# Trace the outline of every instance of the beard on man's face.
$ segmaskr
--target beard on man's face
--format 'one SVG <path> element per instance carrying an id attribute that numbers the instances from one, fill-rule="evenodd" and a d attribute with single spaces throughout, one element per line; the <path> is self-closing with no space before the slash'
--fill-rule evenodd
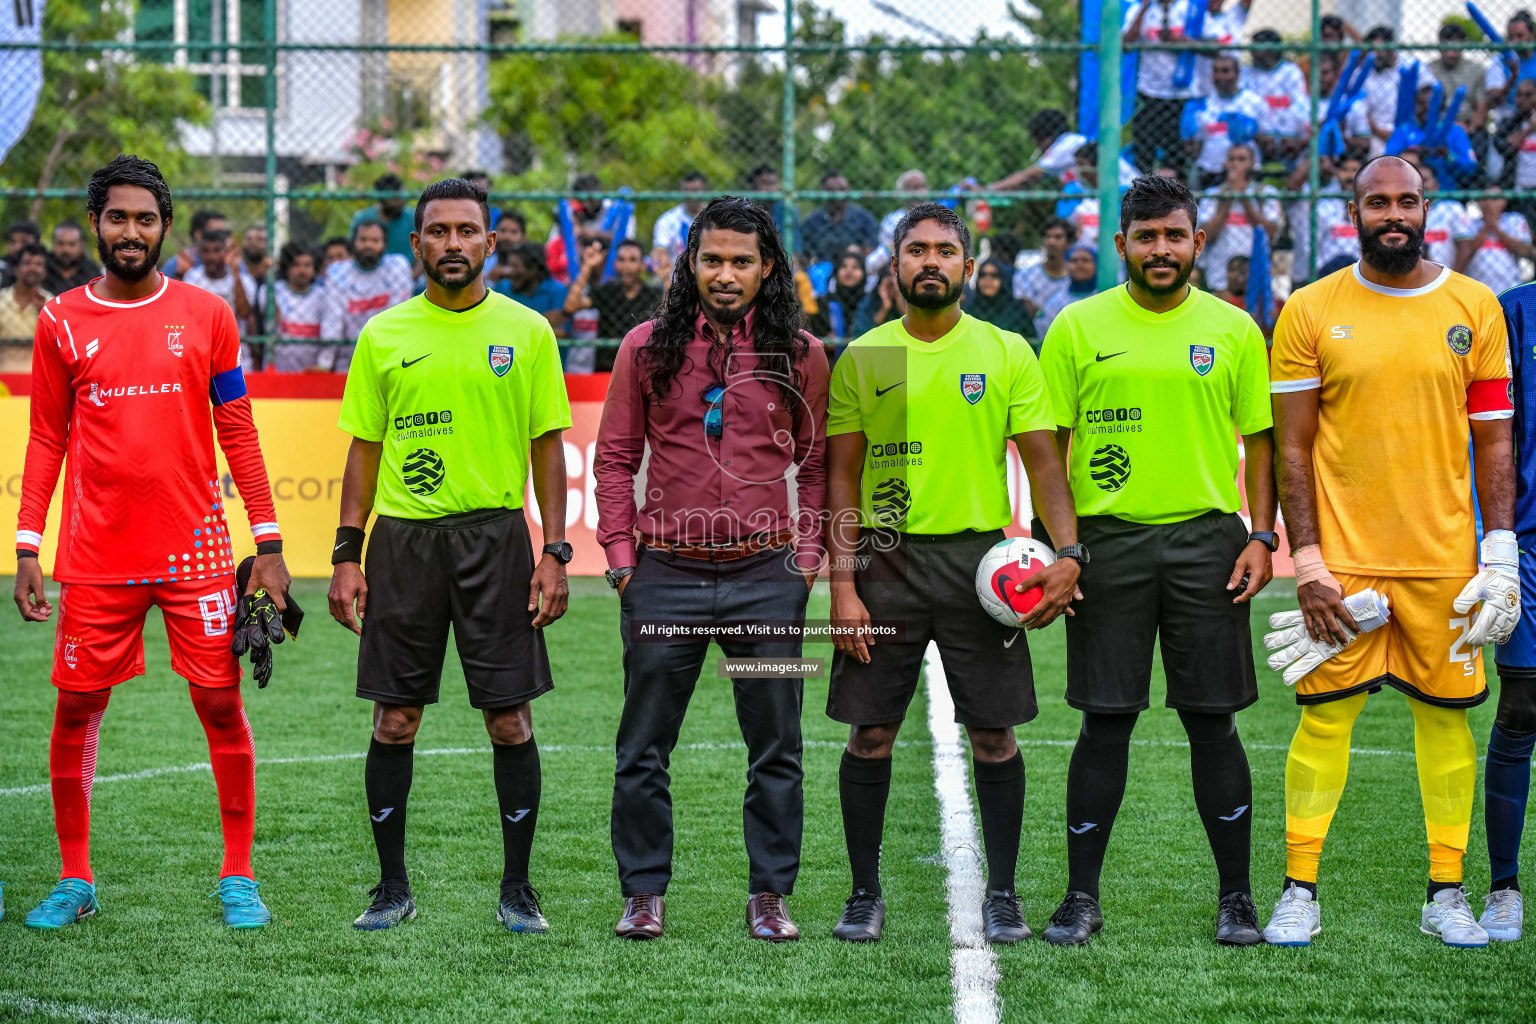
<path id="1" fill-rule="evenodd" d="M 898 277 L 899 289 L 907 305 L 930 311 L 943 309 L 958 302 L 963 292 L 963 282 L 953 282 L 939 270 L 928 270 L 922 272 L 914 278 L 910 286 Z M 936 282 L 942 286 L 942 290 L 926 289 L 919 287 L 926 282 Z"/>
<path id="2" fill-rule="evenodd" d="M 105 241 L 98 235 L 97 242 L 98 256 L 105 270 L 120 279 L 129 282 L 142 281 L 158 268 L 164 238 L 163 234 L 151 248 L 141 241 L 120 242 L 109 249 Z"/>
<path id="3" fill-rule="evenodd" d="M 446 255 L 435 263 L 424 267 L 427 276 L 442 288 L 451 291 L 457 291 L 469 286 L 482 275 L 484 262 L 483 258 L 478 262 L 463 254 Z"/>
<path id="4" fill-rule="evenodd" d="M 1132 282 L 1152 295 L 1157 296 L 1170 295 L 1184 288 L 1193 272 L 1193 263 L 1186 265 L 1175 259 L 1159 256 L 1155 256 L 1138 263 L 1130 260 L 1126 261 L 1127 275 Z M 1174 268 L 1176 273 L 1172 283 L 1167 285 L 1154 285 L 1148 279 L 1147 272 L 1159 268 Z"/>
<path id="5" fill-rule="evenodd" d="M 700 289 L 700 299 L 709 318 L 725 326 L 730 326 L 744 319 L 755 303 L 755 298 L 751 301 L 743 301 L 743 290 L 735 285 L 719 288 L 712 287 Z"/>
<path id="6" fill-rule="evenodd" d="M 1388 222 L 1368 231 L 1357 214 L 1354 219 L 1357 230 L 1363 260 L 1378 272 L 1390 276 L 1402 276 L 1412 272 L 1423 258 L 1423 234 L 1422 225 L 1416 227 L 1406 222 Z M 1406 235 L 1406 241 L 1399 244 L 1389 244 L 1382 241 L 1382 236 L 1394 232 Z"/>

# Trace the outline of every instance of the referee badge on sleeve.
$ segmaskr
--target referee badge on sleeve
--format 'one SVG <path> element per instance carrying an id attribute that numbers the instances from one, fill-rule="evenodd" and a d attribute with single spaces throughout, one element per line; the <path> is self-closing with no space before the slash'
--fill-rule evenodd
<path id="1" fill-rule="evenodd" d="M 1214 365 L 1215 353 L 1213 347 L 1200 345 L 1191 345 L 1189 351 L 1190 364 L 1198 375 L 1203 377 L 1209 374 Z"/>
<path id="2" fill-rule="evenodd" d="M 514 355 L 513 350 L 510 346 L 500 345 L 490 345 L 488 357 L 490 368 L 497 377 L 504 377 L 511 369 Z"/>

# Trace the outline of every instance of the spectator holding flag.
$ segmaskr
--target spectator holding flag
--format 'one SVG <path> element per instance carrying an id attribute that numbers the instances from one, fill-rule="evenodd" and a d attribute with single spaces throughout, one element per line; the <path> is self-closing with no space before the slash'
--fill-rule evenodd
<path id="1" fill-rule="evenodd" d="M 1137 167 L 1150 168 L 1159 166 L 1159 156 L 1182 175 L 1188 162 L 1179 131 L 1184 103 L 1194 94 L 1190 86 L 1180 87 L 1175 84 L 1179 54 L 1173 49 L 1146 49 L 1139 52 L 1136 82 L 1137 102 L 1132 121 L 1133 162 Z M 1189 0 L 1141 0 L 1128 9 L 1122 32 L 1122 44 L 1127 45 L 1163 45 L 1184 41 Z"/>

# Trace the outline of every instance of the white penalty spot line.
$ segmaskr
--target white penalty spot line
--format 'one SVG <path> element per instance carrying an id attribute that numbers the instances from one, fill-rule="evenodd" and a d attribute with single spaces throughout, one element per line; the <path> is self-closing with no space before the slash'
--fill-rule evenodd
<path id="1" fill-rule="evenodd" d="M 954 717 L 955 710 L 936 645 L 930 642 L 923 662 L 927 681 L 929 727 L 932 738 L 935 787 L 940 806 L 942 854 L 947 876 L 948 916 L 952 946 L 950 961 L 955 1024 L 997 1024 L 1001 1016 L 997 988 L 1000 977 L 995 953 L 982 934 L 981 903 L 985 890 L 978 832 L 972 808 L 965 753 Z"/>

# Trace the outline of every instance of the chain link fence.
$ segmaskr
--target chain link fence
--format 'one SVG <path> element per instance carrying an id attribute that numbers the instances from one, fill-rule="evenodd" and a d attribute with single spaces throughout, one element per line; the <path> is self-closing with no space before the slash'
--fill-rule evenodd
<path id="1" fill-rule="evenodd" d="M 252 369 L 336 371 L 365 317 L 423 286 L 409 250 L 412 198 L 429 182 L 451 174 L 485 175 L 500 236 L 487 279 L 551 317 L 571 371 L 606 368 L 619 335 L 657 304 L 696 208 L 723 191 L 760 198 L 793 243 L 809 322 L 825 338 L 849 338 L 903 310 L 888 269 L 891 228 L 909 203 L 934 198 L 961 208 L 980 241 L 972 311 L 1037 339 L 1061 305 L 1115 281 L 1116 190 L 1137 173 L 1177 174 L 1201 195 L 1201 220 L 1209 236 L 1199 283 L 1244 305 L 1266 326 L 1291 288 L 1356 257 L 1359 243 L 1344 201 L 1354 169 L 1375 153 L 1399 152 L 1423 166 L 1436 193 L 1425 237 L 1432 257 L 1501 289 L 1532 277 L 1530 215 L 1536 208 L 1536 31 L 1518 0 L 1490 0 L 1479 8 L 1446 0 L 1110 0 L 1098 3 L 913 0 L 377 0 L 12 0 L 0 6 L 0 174 L 0 219 L 9 227 L 2 278 L 22 281 L 9 310 L 0 294 L 0 334 L 11 334 L 36 286 L 37 257 L 21 251 L 36 226 L 48 285 L 78 284 L 95 252 L 84 218 L 83 187 L 91 172 L 121 150 L 157 160 L 176 192 L 177 219 L 162 255 L 177 275 L 228 294 L 238 281 Z M 27 337 L 0 348 L 0 373 L 30 366 Z"/>

